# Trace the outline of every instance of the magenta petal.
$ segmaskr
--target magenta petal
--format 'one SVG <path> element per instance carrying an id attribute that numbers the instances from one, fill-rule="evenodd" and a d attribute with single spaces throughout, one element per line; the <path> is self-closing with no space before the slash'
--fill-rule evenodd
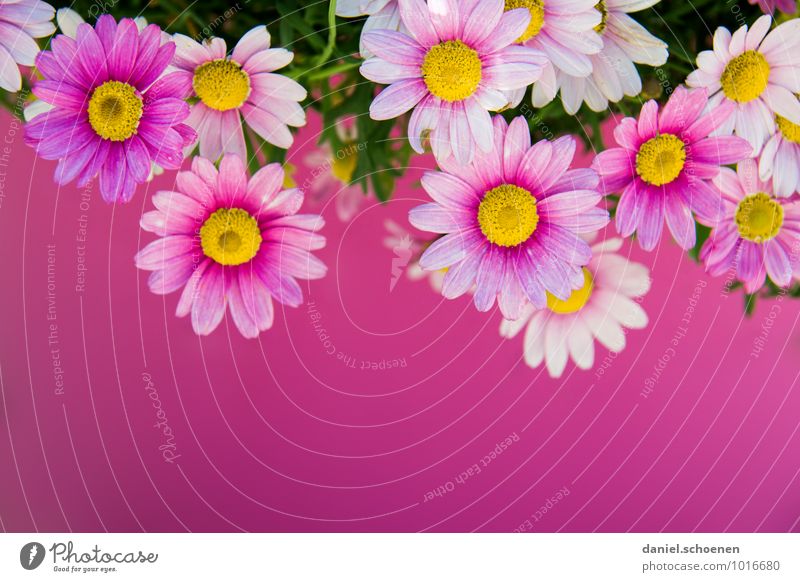
<path id="1" fill-rule="evenodd" d="M 736 107 L 735 102 L 726 99 L 721 104 L 702 115 L 685 130 L 682 132 L 681 136 L 686 142 L 691 143 L 707 137 L 725 123 L 735 111 Z"/>
<path id="2" fill-rule="evenodd" d="M 701 163 L 706 163 L 720 165 L 726 165 L 736 163 L 749 157 L 752 152 L 752 148 L 746 140 L 736 136 L 718 136 L 703 139 L 691 145 L 690 152 L 692 159 L 696 160 Z"/>
<path id="3" fill-rule="evenodd" d="M 473 187 L 457 176 L 448 173 L 428 171 L 422 176 L 421 181 L 423 187 L 433 200 L 445 207 L 456 209 L 474 208 L 480 201 L 480 197 Z"/>
<path id="4" fill-rule="evenodd" d="M 146 181 L 150 173 L 151 168 L 151 164 L 148 151 L 141 139 L 135 135 L 125 142 L 126 164 L 136 181 L 142 183 Z"/>
<path id="5" fill-rule="evenodd" d="M 95 29 L 104 47 L 106 53 L 110 53 L 113 47 L 117 29 L 117 24 L 113 16 L 106 14 L 102 14 L 97 20 L 95 27 Z"/>
<path id="6" fill-rule="evenodd" d="M 659 124 L 660 132 L 679 135 L 682 130 L 696 121 L 708 102 L 708 97 L 705 89 L 688 90 L 679 85 L 670 97 L 661 112 Z"/>
<path id="7" fill-rule="evenodd" d="M 467 255 L 464 260 L 450 267 L 445 275 L 442 288 L 442 294 L 445 298 L 452 299 L 458 298 L 466 293 L 474 286 L 478 271 L 479 266 L 488 245 L 484 245 L 483 248 L 475 249 Z"/>
<path id="8" fill-rule="evenodd" d="M 85 78 L 91 81 L 89 86 L 98 85 L 108 80 L 108 72 L 106 60 L 106 53 L 100 40 L 97 34 L 93 28 L 87 24 L 78 27 L 76 38 L 78 55 L 80 57 L 75 65 L 82 67 L 85 73 Z"/>
<path id="9" fill-rule="evenodd" d="M 641 213 L 637 230 L 637 234 L 640 244 L 643 249 L 648 251 L 653 250 L 661 238 L 664 222 L 664 217 L 665 193 L 663 187 L 653 187 L 647 186 L 641 194 Z"/>
<path id="10" fill-rule="evenodd" d="M 192 327 L 197 335 L 208 335 L 218 326 L 222 319 L 225 309 L 224 284 L 224 274 L 221 266 L 213 264 L 204 273 L 197 286 L 197 293 L 191 308 Z"/>
<path id="11" fill-rule="evenodd" d="M 123 143 L 118 142 L 112 142 L 105 165 L 100 169 L 100 188 L 103 198 L 108 202 L 114 202 L 120 199 L 122 195 L 126 171 L 124 149 Z"/>
<path id="12" fill-rule="evenodd" d="M 428 6 L 424 0 L 398 0 L 400 13 L 402 21 L 414 37 L 422 46 L 429 47 L 439 43 L 440 40 L 431 20 L 431 12 Z"/>
<path id="13" fill-rule="evenodd" d="M 654 137 L 658 132 L 658 103 L 654 100 L 648 100 L 643 106 L 641 110 L 638 122 L 638 135 L 640 140 L 646 141 Z"/>
<path id="14" fill-rule="evenodd" d="M 370 116 L 376 120 L 388 120 L 404 114 L 417 104 L 428 92 L 426 85 L 421 79 L 410 79 L 395 83 L 383 90 L 373 101 L 370 106 Z"/>
<path id="15" fill-rule="evenodd" d="M 498 296 L 498 305 L 504 318 L 511 320 L 516 320 L 521 316 L 523 307 L 528 303 L 524 292 L 520 284 L 514 265 L 515 259 L 510 254 L 506 258 L 506 264 L 504 272 L 504 278 Z"/>
<path id="16" fill-rule="evenodd" d="M 537 308 L 541 308 L 545 307 L 547 302 L 546 293 L 537 273 L 538 269 L 533 257 L 527 250 L 521 250 L 515 258 L 514 264 L 520 285 L 525 295 L 532 304 Z"/>
<path id="17" fill-rule="evenodd" d="M 531 148 L 531 141 L 530 130 L 527 122 L 524 117 L 516 117 L 510 124 L 505 134 L 503 145 L 503 168 L 505 179 L 509 181 L 514 179 L 518 168 L 522 162 L 526 153 Z"/>
<path id="18" fill-rule="evenodd" d="M 541 190 L 546 192 L 559 181 L 572 163 L 576 149 L 576 144 L 575 139 L 571 136 L 564 136 L 555 140 L 552 145 L 552 156 L 546 172 L 539 180 Z"/>
<path id="19" fill-rule="evenodd" d="M 475 222 L 475 212 L 471 210 L 448 207 L 443 207 L 438 204 L 431 203 L 421 205 L 414 208 L 409 212 L 409 222 L 417 228 L 424 231 L 444 234 L 457 231 L 469 226 L 468 225 Z"/>
<path id="20" fill-rule="evenodd" d="M 388 62 L 403 65 L 410 65 L 421 66 L 425 56 L 425 49 L 414 39 L 403 33 L 386 30 L 372 30 L 363 34 L 362 42 L 371 53 Z"/>
<path id="21" fill-rule="evenodd" d="M 108 52 L 108 69 L 109 77 L 115 80 L 125 82 L 129 82 L 138 51 L 138 29 L 134 21 L 128 18 L 124 18 L 120 22 L 117 28 L 114 40 L 113 48 Z"/>
<path id="22" fill-rule="evenodd" d="M 783 287 L 787 286 L 791 283 L 792 277 L 792 268 L 788 256 L 786 252 L 777 240 L 771 240 L 764 245 L 765 265 L 767 273 L 774 283 Z"/>
<path id="23" fill-rule="evenodd" d="M 608 194 L 618 192 L 630 184 L 635 175 L 635 155 L 632 151 L 622 148 L 612 148 L 602 152 L 596 156 L 592 163 L 592 168 L 597 171 L 600 177 L 600 188 L 603 193 Z"/>
<path id="24" fill-rule="evenodd" d="M 282 274 L 279 265 L 263 260 L 255 260 L 253 264 L 261 280 L 272 295 L 279 302 L 288 306 L 295 307 L 301 304 L 303 299 L 302 290 L 294 279 Z"/>
<path id="25" fill-rule="evenodd" d="M 582 239 L 572 232 L 568 230 L 553 224 L 546 223 L 537 228 L 537 232 L 538 238 L 543 248 L 556 257 L 566 262 L 581 266 L 588 264 L 592 257 L 592 253 L 588 244 Z"/>
<path id="26" fill-rule="evenodd" d="M 226 271 L 225 297 L 228 305 L 229 311 L 236 327 L 243 337 L 252 339 L 257 337 L 259 333 L 259 329 L 250 311 L 247 307 L 242 296 L 237 271 Z"/>
<path id="27" fill-rule="evenodd" d="M 175 45 L 172 41 L 160 46 L 152 62 L 148 68 L 138 73 L 137 86 L 141 89 L 145 89 L 153 85 L 162 74 L 173 58 L 175 51 Z M 169 96 L 165 94 L 161 96 Z"/>
<path id="28" fill-rule="evenodd" d="M 476 228 L 470 230 L 448 234 L 437 240 L 425 251 L 420 260 L 420 266 L 426 270 L 437 270 L 449 267 L 465 258 L 468 250 L 474 247 L 483 238 L 483 234 Z"/>
<path id="29" fill-rule="evenodd" d="M 130 83 L 135 86 L 140 87 L 139 83 L 149 70 L 155 58 L 161 44 L 161 30 L 157 25 L 151 24 L 144 28 L 139 35 L 139 40 L 138 53 L 130 77 Z"/>
<path id="30" fill-rule="evenodd" d="M 696 228 L 689 207 L 684 204 L 680 197 L 674 194 L 668 194 L 665 198 L 665 215 L 668 227 L 674 238 L 681 248 L 688 250 L 695 246 L 696 238 Z"/>
<path id="31" fill-rule="evenodd" d="M 478 269 L 474 299 L 474 303 L 478 311 L 484 312 L 489 310 L 494 304 L 504 275 L 505 261 L 503 254 L 499 247 L 492 244 L 484 255 Z"/>
<path id="32" fill-rule="evenodd" d="M 243 302 L 251 315 L 259 330 L 263 331 L 272 327 L 274 316 L 274 310 L 271 296 L 261 281 L 249 266 L 244 266 L 238 270 L 239 286 Z"/>
<path id="33" fill-rule="evenodd" d="M 630 237 L 636 229 L 639 222 L 642 205 L 641 199 L 642 195 L 639 191 L 643 188 L 638 181 L 632 181 L 625 189 L 620 198 L 615 217 L 617 230 L 620 235 L 624 237 Z"/>
<path id="34" fill-rule="evenodd" d="M 137 267 L 144 270 L 158 270 L 163 268 L 164 264 L 184 255 L 190 254 L 194 247 L 194 243 L 191 237 L 183 235 L 176 235 L 160 238 L 150 243 L 137 254 L 134 259 Z"/>

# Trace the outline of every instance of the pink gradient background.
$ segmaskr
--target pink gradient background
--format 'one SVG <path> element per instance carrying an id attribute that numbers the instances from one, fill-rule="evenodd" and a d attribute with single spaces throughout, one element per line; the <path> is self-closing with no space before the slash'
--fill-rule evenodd
<path id="1" fill-rule="evenodd" d="M 275 327 L 255 341 L 243 340 L 227 319 L 211 337 L 196 338 L 187 319 L 173 317 L 177 297 L 152 295 L 131 257 L 153 237 L 139 230 L 138 221 L 155 189 L 170 187 L 175 174 L 167 173 L 139 191 L 130 206 L 110 207 L 92 192 L 88 218 L 85 291 L 76 292 L 80 190 L 52 183 L 53 163 L 35 159 L 10 117 L 2 116 L 0 129 L 8 147 L 0 211 L 0 246 L 3 267 L 0 349 L 0 520 L 5 531 L 513 531 L 798 531 L 800 461 L 797 302 L 761 302 L 753 318 L 743 318 L 741 294 L 723 294 L 723 281 L 710 279 L 668 239 L 649 255 L 627 243 L 622 251 L 652 268 L 653 288 L 643 303 L 652 325 L 628 334 L 628 348 L 599 371 L 608 352 L 598 346 L 595 370 L 581 373 L 570 364 L 563 379 L 554 380 L 522 363 L 522 339 L 507 341 L 498 337 L 499 313 L 479 314 L 467 299 L 444 301 L 424 282 L 402 278 L 390 294 L 392 252 L 382 245 L 387 217 L 407 227 L 406 212 L 424 196 L 416 181 L 432 160 L 418 157 L 389 205 L 368 204 L 349 226 L 338 221 L 332 206 L 325 207 L 327 247 L 319 254 L 330 268 L 328 277 L 305 287 L 336 350 L 356 360 L 355 369 L 325 352 L 305 307 L 277 311 Z M 66 390 L 56 396 L 48 333 L 47 244 L 55 244 L 55 315 Z M 158 447 L 164 443 L 143 374 L 150 375 L 173 435 L 178 459 L 166 463 Z M 299 185 L 311 174 L 300 161 L 316 140 L 318 121 L 300 133 L 288 160 L 299 167 Z M 688 327 L 648 399 L 640 394 L 681 325 Z M 520 438 L 463 484 L 455 480 L 513 433 Z M 407 367 L 381 371 L 361 370 L 361 362 L 405 358 Z M 564 487 L 570 492 L 535 520 L 536 511 Z M 696 286 L 703 285 L 688 325 L 683 321 Z M 450 482 L 453 490 L 425 502 L 426 493 Z M 758 358 L 751 353 L 759 335 L 764 347 Z"/>

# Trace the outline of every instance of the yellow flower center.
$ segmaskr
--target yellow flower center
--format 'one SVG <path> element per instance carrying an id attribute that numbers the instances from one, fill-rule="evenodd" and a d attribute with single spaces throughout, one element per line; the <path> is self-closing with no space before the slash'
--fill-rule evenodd
<path id="1" fill-rule="evenodd" d="M 423 61 L 422 72 L 425 83 L 432 94 L 448 102 L 461 101 L 471 96 L 477 89 L 482 78 L 482 64 L 477 52 L 459 40 L 450 40 L 434 46 L 429 49 Z"/>
<path id="2" fill-rule="evenodd" d="M 348 153 L 340 158 L 338 155 L 334 156 L 331 167 L 331 171 L 335 178 L 345 185 L 349 185 L 352 181 L 352 177 L 355 171 L 357 163 L 357 156 L 352 153 Z"/>
<path id="3" fill-rule="evenodd" d="M 602 34 L 605 30 L 607 25 L 608 11 L 604 0 L 600 0 L 595 6 L 595 9 L 600 12 L 601 18 L 601 22 L 593 28 L 598 34 Z"/>
<path id="4" fill-rule="evenodd" d="M 125 83 L 117 81 L 107 81 L 93 90 L 88 107 L 89 122 L 94 131 L 101 137 L 112 141 L 125 141 L 137 132 L 143 109 L 142 99 L 138 96 L 134 87 Z"/>
<path id="5" fill-rule="evenodd" d="M 530 22 L 528 26 L 521 36 L 515 42 L 522 43 L 538 35 L 544 24 L 545 17 L 544 0 L 505 0 L 505 11 L 521 8 L 527 8 L 531 16 Z"/>
<path id="6" fill-rule="evenodd" d="M 735 215 L 735 221 L 741 237 L 756 243 L 760 243 L 770 240 L 778 234 L 783 223 L 784 213 L 783 207 L 775 200 L 765 193 L 761 192 L 746 197 L 739 202 Z"/>
<path id="7" fill-rule="evenodd" d="M 216 211 L 207 218 L 200 230 L 201 245 L 205 255 L 222 265 L 238 265 L 248 262 L 258 253 L 262 240 L 262 234 L 255 218 L 244 210 L 238 208 L 226 209 L 222 208 Z"/>
<path id="8" fill-rule="evenodd" d="M 670 183 L 676 179 L 684 168 L 686 157 L 686 151 L 683 141 L 673 134 L 663 134 L 655 137 L 642 144 L 636 156 L 636 170 L 639 176 L 647 183 L 658 186 Z"/>
<path id="9" fill-rule="evenodd" d="M 584 277 L 584 285 L 579 289 L 573 291 L 567 300 L 561 300 L 548 292 L 546 293 L 547 303 L 547 307 L 552 311 L 559 314 L 567 314 L 574 313 L 582 309 L 588 301 L 593 291 L 593 277 L 589 270 L 585 268 L 583 269 Z"/>
<path id="10" fill-rule="evenodd" d="M 193 87 L 196 94 L 204 104 L 213 109 L 220 111 L 225 111 L 238 108 L 243 105 L 250 94 L 251 88 L 249 75 L 245 72 L 239 64 L 228 59 L 218 59 L 202 65 L 195 70 L 193 78 Z"/>
<path id="11" fill-rule="evenodd" d="M 284 163 L 284 172 L 283 189 L 289 189 L 297 187 L 297 184 L 293 176 L 296 170 L 296 168 L 293 164 L 289 163 Z"/>
<path id="12" fill-rule="evenodd" d="M 787 119 L 777 115 L 776 118 L 776 123 L 781 133 L 785 139 L 794 143 L 800 144 L 800 125 L 795 124 Z"/>
<path id="13" fill-rule="evenodd" d="M 513 247 L 529 239 L 537 227 L 539 219 L 534 196 L 528 191 L 515 185 L 503 184 L 487 192 L 479 205 L 478 220 L 481 230 L 490 242 L 500 246 Z"/>
<path id="14" fill-rule="evenodd" d="M 762 53 L 753 50 L 745 52 L 731 60 L 725 68 L 721 77 L 721 83 L 723 91 L 727 98 L 740 103 L 745 103 L 760 97 L 767 87 L 770 73 L 770 67 Z"/>

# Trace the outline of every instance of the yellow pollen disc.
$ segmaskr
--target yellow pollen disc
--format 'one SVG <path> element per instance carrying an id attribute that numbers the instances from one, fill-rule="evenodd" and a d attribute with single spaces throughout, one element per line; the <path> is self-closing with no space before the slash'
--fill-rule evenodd
<path id="1" fill-rule="evenodd" d="M 753 50 L 745 52 L 731 60 L 725 68 L 721 77 L 721 83 L 723 91 L 727 98 L 740 103 L 749 102 L 761 96 L 767 86 L 770 73 L 770 67 L 762 53 Z"/>
<path id="2" fill-rule="evenodd" d="M 195 70 L 193 78 L 193 87 L 196 94 L 204 104 L 213 109 L 220 111 L 225 111 L 238 108 L 243 105 L 250 94 L 251 88 L 249 75 L 245 72 L 239 64 L 228 59 L 218 59 L 202 65 Z"/>
<path id="3" fill-rule="evenodd" d="M 783 207 L 763 191 L 746 197 L 739 202 L 735 215 L 735 221 L 741 237 L 756 243 L 760 243 L 770 240 L 778 234 L 783 223 L 784 215 Z"/>
<path id="4" fill-rule="evenodd" d="M 597 33 L 602 34 L 605 30 L 607 25 L 608 11 L 604 0 L 601 0 L 595 5 L 595 9 L 600 12 L 601 18 L 601 22 L 593 28 Z"/>
<path id="5" fill-rule="evenodd" d="M 331 171 L 335 178 L 345 185 L 349 185 L 352 181 L 352 177 L 355 171 L 357 163 L 357 155 L 349 153 L 342 157 L 334 156 L 331 167 Z"/>
<path id="6" fill-rule="evenodd" d="M 776 123 L 781 133 L 785 139 L 794 143 L 800 144 L 800 125 L 795 124 L 790 121 L 789 120 L 778 115 L 776 118 Z"/>
<path id="7" fill-rule="evenodd" d="M 528 191 L 515 185 L 505 184 L 486 192 L 479 206 L 478 215 L 478 220 L 481 230 L 490 242 L 503 247 L 514 247 L 529 239 L 537 227 L 539 219 L 534 196 Z"/>
<path id="8" fill-rule="evenodd" d="M 567 314 L 574 313 L 582 309 L 588 301 L 593 291 L 593 277 L 589 270 L 585 268 L 583 269 L 584 277 L 584 285 L 579 289 L 573 291 L 567 300 L 561 300 L 548 292 L 546 293 L 547 307 L 552 311 L 559 314 Z"/>
<path id="9" fill-rule="evenodd" d="M 429 49 L 423 61 L 422 72 L 425 83 L 432 94 L 448 102 L 461 101 L 471 96 L 477 89 L 482 78 L 482 64 L 477 52 L 459 40 L 450 40 L 434 46 Z"/>
<path id="10" fill-rule="evenodd" d="M 223 265 L 238 265 L 248 262 L 258 253 L 262 240 L 262 234 L 255 218 L 244 210 L 237 208 L 230 209 L 219 209 L 209 216 L 200 229 L 200 235 L 202 250 L 206 256 Z"/>
<path id="11" fill-rule="evenodd" d="M 284 163 L 284 172 L 283 189 L 289 189 L 297 187 L 297 184 L 293 176 L 296 170 L 296 168 L 293 164 L 289 163 Z"/>
<path id="12" fill-rule="evenodd" d="M 528 26 L 521 36 L 515 42 L 522 43 L 538 35 L 544 24 L 545 17 L 544 0 L 505 0 L 505 11 L 521 8 L 527 8 L 531 16 L 530 22 Z"/>
<path id="13" fill-rule="evenodd" d="M 89 101 L 88 110 L 89 123 L 93 129 L 100 137 L 113 141 L 125 141 L 137 132 L 138 127 L 143 111 L 143 104 L 134 87 L 125 83 L 117 81 L 107 81 L 93 90 Z"/>
<path id="14" fill-rule="evenodd" d="M 684 167 L 686 158 L 686 151 L 683 141 L 673 134 L 663 134 L 655 137 L 642 144 L 636 156 L 636 172 L 645 182 L 657 186 L 661 186 L 672 182 L 679 176 Z"/>

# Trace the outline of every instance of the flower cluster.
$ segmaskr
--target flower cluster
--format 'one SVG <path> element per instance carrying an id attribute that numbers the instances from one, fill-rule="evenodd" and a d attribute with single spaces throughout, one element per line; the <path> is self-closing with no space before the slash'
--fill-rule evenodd
<path id="1" fill-rule="evenodd" d="M 524 359 L 532 368 L 544 364 L 552 376 L 562 375 L 570 358 L 581 370 L 593 366 L 595 341 L 615 352 L 625 347 L 625 329 L 641 329 L 649 321 L 641 304 L 651 285 L 648 267 L 624 258 L 625 239 L 634 238 L 643 251 L 653 251 L 669 235 L 681 249 L 691 252 L 713 277 L 733 273 L 748 294 L 793 286 L 800 274 L 800 20 L 786 17 L 797 9 L 790 0 L 749 0 L 765 13 L 732 32 L 720 25 L 696 58 L 697 68 L 675 83 L 644 87 L 642 70 L 669 66 L 669 46 L 644 27 L 659 0 L 338 0 L 334 11 L 355 34 L 349 52 L 335 48 L 342 34 L 330 6 L 325 37 L 296 60 L 289 50 L 274 47 L 265 25 L 252 26 L 234 45 L 214 36 L 200 41 L 183 29 L 170 34 L 156 24 L 105 14 L 92 26 L 70 9 L 56 12 L 42 0 L 19 0 L 0 4 L 0 88 L 19 91 L 25 81 L 19 67 L 34 67 L 32 89 L 37 100 L 26 107 L 26 141 L 44 159 L 56 161 L 55 182 L 83 186 L 96 178 L 107 202 L 127 202 L 156 171 L 177 170 L 174 189 L 157 191 L 140 227 L 158 236 L 135 256 L 136 267 L 150 272 L 149 287 L 156 295 L 181 291 L 176 315 L 190 315 L 194 332 L 204 336 L 219 326 L 227 311 L 242 336 L 255 337 L 273 325 L 274 303 L 297 307 L 304 298 L 299 282 L 324 277 L 326 266 L 311 253 L 325 246 L 321 215 L 300 213 L 308 190 L 310 203 L 332 204 L 341 220 L 352 220 L 366 194 L 383 201 L 413 152 L 432 151 L 437 167 L 423 173 L 420 186 L 431 200 L 410 210 L 408 223 L 431 236 L 423 242 L 392 222 L 387 245 L 407 263 L 413 259 L 415 278 L 429 272 L 434 286 L 447 300 L 469 295 L 478 312 L 500 309 L 503 337 L 514 337 L 525 327 Z M 581 152 L 575 135 L 534 139 L 526 96 L 536 110 L 556 108 L 580 124 L 586 118 L 596 141 L 604 129 L 598 114 L 624 113 L 613 125 L 613 143 L 599 152 Z M 324 116 L 320 147 L 303 158 L 313 175 L 301 189 L 294 186 L 279 162 L 294 145 L 293 129 L 307 124 L 303 101 L 310 95 Z M 292 24 L 305 35 L 312 26 L 289 15 L 279 37 L 288 47 Z M 35 40 L 53 34 L 55 17 L 61 29 L 42 52 Z M 342 83 L 351 72 L 369 81 Z M 385 149 L 361 149 L 368 140 Z M 576 163 L 576 154 L 592 158 L 585 164 Z"/>

